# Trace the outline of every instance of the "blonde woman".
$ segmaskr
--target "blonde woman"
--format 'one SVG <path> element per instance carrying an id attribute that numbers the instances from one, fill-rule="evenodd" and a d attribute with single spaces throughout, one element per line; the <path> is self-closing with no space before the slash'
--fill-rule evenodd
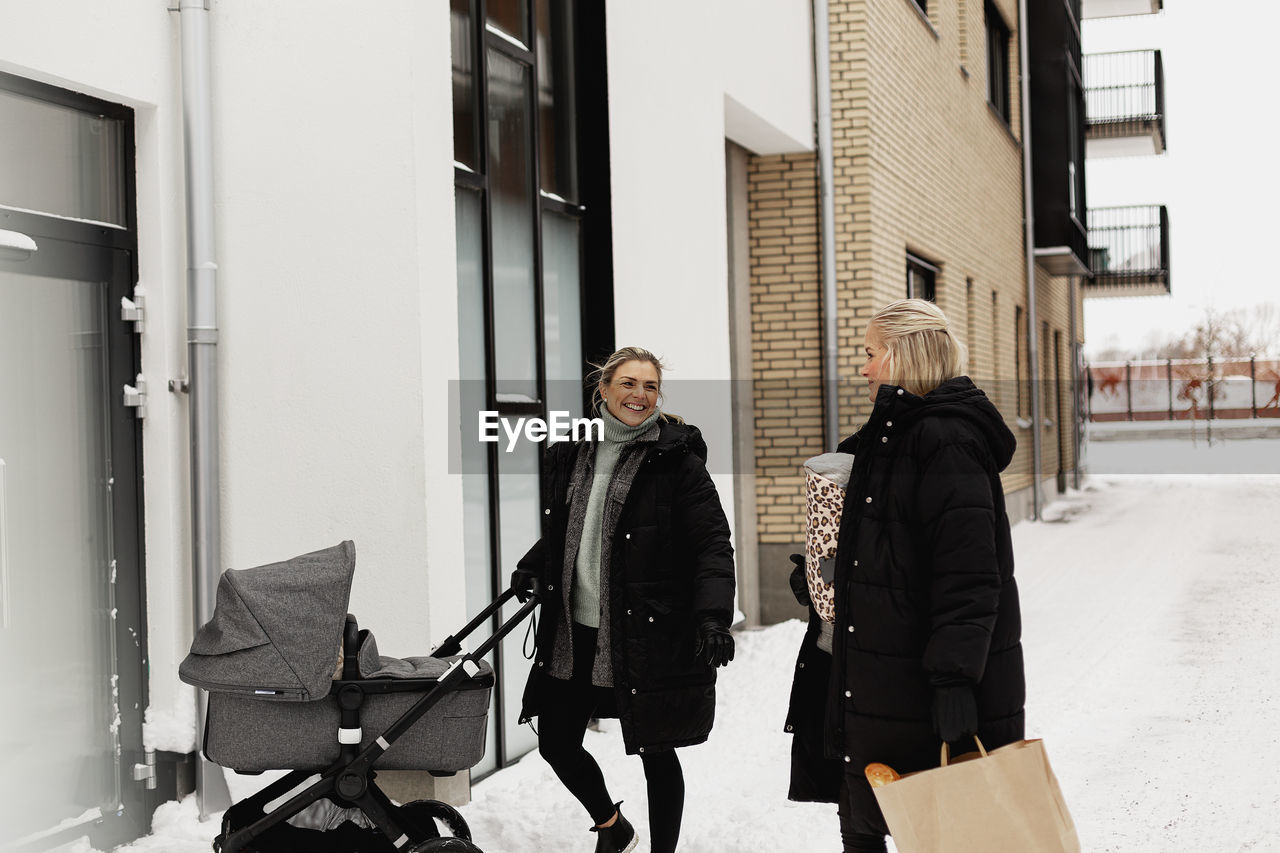
<path id="1" fill-rule="evenodd" d="M 826 789 L 805 798 L 837 800 L 845 853 L 884 852 L 887 829 L 863 770 L 868 763 L 882 762 L 903 773 L 936 766 L 942 741 L 968 751 L 977 733 L 988 750 L 1023 738 L 1025 693 L 1019 609 L 1008 520 L 999 473 L 1011 461 L 1016 441 L 988 397 L 964 374 L 966 353 L 942 311 L 929 301 L 910 299 L 887 304 L 870 319 L 866 334 L 864 376 L 874 407 L 865 425 L 838 448 L 855 456 L 845 496 L 834 569 L 835 599 L 834 639 L 824 697 L 803 694 L 803 647 L 792 698 L 792 715 L 803 720 L 806 702 L 825 702 L 824 733 L 828 759 L 800 750 L 792 781 L 828 780 Z M 828 773 L 822 762 L 833 759 L 844 773 Z"/>
<path id="2" fill-rule="evenodd" d="M 598 765 L 581 744 L 591 717 L 620 717 L 625 750 L 642 758 L 647 783 L 651 852 L 675 852 L 682 820 L 685 781 L 674 749 L 706 741 L 714 721 L 716 669 L 733 658 L 734 642 L 729 630 L 736 581 L 728 526 L 715 488 L 705 467 L 706 446 L 697 428 L 659 411 L 663 363 L 648 350 L 629 346 L 616 352 L 593 374 L 595 409 L 604 422 L 604 440 L 553 444 L 545 459 L 543 535 L 514 571 L 511 586 L 522 592 L 541 587 L 543 600 L 535 663 L 525 690 L 522 720 L 538 717 L 539 751 L 593 820 L 597 853 L 620 853 L 637 848 L 637 833 L 610 795 Z"/>

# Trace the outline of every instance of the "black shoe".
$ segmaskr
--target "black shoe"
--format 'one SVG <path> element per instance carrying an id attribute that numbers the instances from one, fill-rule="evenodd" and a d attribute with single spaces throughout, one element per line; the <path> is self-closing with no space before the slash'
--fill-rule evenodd
<path id="1" fill-rule="evenodd" d="M 595 853 L 629 853 L 635 849 L 638 843 L 638 836 L 630 822 L 621 814 L 620 807 L 621 803 L 617 803 L 617 818 L 613 824 L 607 827 L 592 827 L 591 831 L 598 834 Z"/>

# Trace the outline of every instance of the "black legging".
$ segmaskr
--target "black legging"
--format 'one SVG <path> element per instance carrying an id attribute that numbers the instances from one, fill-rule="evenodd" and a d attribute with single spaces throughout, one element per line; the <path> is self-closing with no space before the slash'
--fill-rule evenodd
<path id="1" fill-rule="evenodd" d="M 596 629 L 573 623 L 574 666 L 572 679 L 568 681 L 552 678 L 544 679 L 545 688 L 539 716 L 539 751 L 565 786 L 584 806 L 595 824 L 601 824 L 614 815 L 615 807 L 597 763 L 582 745 L 584 734 L 603 692 L 611 689 L 591 685 L 591 674 L 596 645 Z M 641 754 L 647 784 L 651 853 L 674 853 L 678 842 L 683 812 L 684 782 L 680 764 L 674 749 Z"/>
<path id="2" fill-rule="evenodd" d="M 843 848 L 843 853 L 887 853 L 885 840 L 887 829 L 883 824 L 883 818 L 864 774 L 847 767 L 840 791 L 838 810 Z"/>

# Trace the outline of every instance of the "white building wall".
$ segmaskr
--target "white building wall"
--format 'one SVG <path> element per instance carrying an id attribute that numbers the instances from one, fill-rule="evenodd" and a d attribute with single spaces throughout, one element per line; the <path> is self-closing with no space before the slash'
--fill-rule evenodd
<path id="1" fill-rule="evenodd" d="M 760 156 L 813 150 L 815 121 L 812 36 L 812 0 L 714 0 L 711 38 L 720 54 L 721 80 L 724 92 L 726 137 Z"/>
<path id="2" fill-rule="evenodd" d="M 337 2 L 214 0 L 210 15 L 220 341 L 223 567 L 248 567 L 354 538 L 359 555 L 351 610 L 377 632 L 384 654 L 421 654 L 460 623 L 463 606 L 460 479 L 446 471 L 447 381 L 458 374 L 448 6 L 401 0 L 357 7 Z M 144 430 L 144 493 L 151 706 L 163 719 L 187 716 L 191 693 L 175 677 L 192 635 L 186 398 L 166 391 L 167 380 L 184 376 L 186 363 L 185 230 L 179 18 L 163 1 L 103 4 L 92 0 L 0 0 L 0 69 L 136 108 L 139 283 L 147 290 L 147 327 L 142 339 L 142 367 L 152 390 Z"/>
<path id="3" fill-rule="evenodd" d="M 385 654 L 419 654 L 462 622 L 464 590 L 460 478 L 447 470 L 447 381 L 458 374 L 448 4 L 393 0 L 356 6 L 331 0 L 213 0 L 210 14 L 219 303 L 223 566 L 243 568 L 354 538 L 359 558 L 351 610 L 376 631 Z M 671 387 L 669 407 L 705 427 L 724 506 L 731 510 L 724 138 L 761 153 L 806 149 L 811 137 L 809 9 L 803 0 L 751 0 L 751 4 L 611 1 L 608 22 L 617 341 L 648 346 L 668 358 L 672 380 L 710 380 L 723 390 L 708 396 L 706 384 Z M 145 549 L 152 709 L 181 717 L 191 696 L 175 675 L 192 636 L 186 398 L 164 390 L 186 367 L 186 287 L 179 14 L 156 2 L 0 0 L 0 69 L 135 108 L 139 273 L 149 309 L 141 360 L 152 391 L 144 431 Z"/>
<path id="4" fill-rule="evenodd" d="M 218 0 L 213 19 L 214 96 L 222 376 L 224 563 L 242 567 L 354 538 L 359 554 L 350 610 L 377 633 L 384 654 L 423 654 L 430 647 L 429 606 L 460 613 L 461 603 L 430 589 L 427 565 L 441 565 L 440 577 L 456 572 L 459 560 L 432 561 L 427 524 L 461 502 L 459 481 L 445 475 L 444 384 L 457 370 L 450 64 L 447 8 L 408 0 L 375 4 Z M 459 543 L 441 544 L 441 557 L 458 554 Z M 441 537 L 456 539 L 457 523 L 441 527 Z"/>
<path id="5" fill-rule="evenodd" d="M 758 153 L 812 150 L 812 47 L 809 4 L 800 0 L 751 0 L 747 3 L 654 0 L 644 3 L 612 0 L 606 14 L 610 118 L 616 344 L 644 346 L 663 357 L 670 371 L 664 377 L 666 407 L 702 429 L 709 448 L 708 463 L 730 521 L 734 525 L 730 393 L 727 231 L 724 142 L 733 125 L 733 140 Z"/>

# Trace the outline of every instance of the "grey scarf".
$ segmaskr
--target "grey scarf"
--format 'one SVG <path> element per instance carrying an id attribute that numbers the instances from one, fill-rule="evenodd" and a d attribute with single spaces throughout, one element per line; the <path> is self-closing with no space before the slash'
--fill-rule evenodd
<path id="1" fill-rule="evenodd" d="M 659 424 L 655 421 L 644 433 L 624 446 L 609 482 L 600 529 L 600 570 L 599 599 L 602 604 L 591 681 L 598 686 L 613 686 L 611 644 L 610 571 L 612 545 L 618 521 L 636 474 L 659 434 Z M 573 658 L 571 616 L 573 612 L 573 584 L 576 571 L 578 549 L 581 544 L 593 478 L 595 447 L 585 442 L 579 448 L 568 488 L 569 512 L 567 522 L 561 584 L 561 600 L 564 617 L 557 626 L 549 671 L 549 675 L 567 680 L 573 676 Z"/>

